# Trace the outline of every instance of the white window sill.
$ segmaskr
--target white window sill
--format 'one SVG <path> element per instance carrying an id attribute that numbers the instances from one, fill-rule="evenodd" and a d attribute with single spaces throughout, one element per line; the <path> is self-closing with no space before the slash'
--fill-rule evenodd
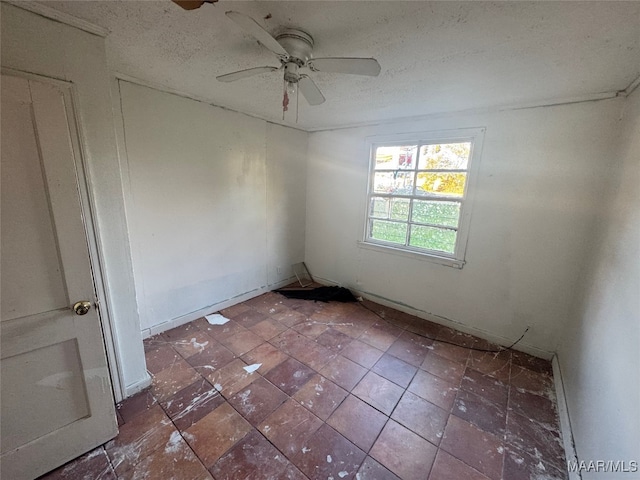
<path id="1" fill-rule="evenodd" d="M 465 263 L 464 260 L 459 260 L 451 258 L 438 256 L 433 254 L 417 252 L 389 246 L 362 241 L 357 242 L 359 248 L 375 251 L 382 253 L 403 256 L 417 260 L 430 262 L 458 269 L 462 269 Z"/>

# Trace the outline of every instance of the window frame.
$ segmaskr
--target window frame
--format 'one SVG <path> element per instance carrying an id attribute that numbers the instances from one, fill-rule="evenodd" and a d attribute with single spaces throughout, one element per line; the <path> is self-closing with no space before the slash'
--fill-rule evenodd
<path id="1" fill-rule="evenodd" d="M 377 251 L 402 255 L 421 260 L 425 260 L 461 269 L 465 263 L 470 223 L 475 194 L 483 141 L 486 128 L 468 128 L 367 137 L 366 142 L 369 155 L 369 164 L 367 172 L 367 188 L 362 241 L 357 242 L 361 247 Z M 414 168 L 406 171 L 417 173 L 423 171 L 419 167 L 419 152 L 422 145 L 450 143 L 460 143 L 469 141 L 471 145 L 466 171 L 467 176 L 462 197 L 453 197 L 418 195 L 414 192 L 409 195 L 381 195 L 374 191 L 375 165 L 376 148 L 386 146 L 401 146 L 418 145 Z M 460 214 L 457 228 L 456 241 L 453 254 L 409 245 L 410 235 L 407 231 L 407 240 L 405 245 L 375 239 L 370 237 L 371 204 L 372 198 L 381 196 L 391 198 L 405 198 L 415 200 L 424 200 L 451 201 L 460 202 Z M 402 221 L 397 222 L 407 224 L 409 229 L 412 223 L 410 210 L 406 222 Z"/>

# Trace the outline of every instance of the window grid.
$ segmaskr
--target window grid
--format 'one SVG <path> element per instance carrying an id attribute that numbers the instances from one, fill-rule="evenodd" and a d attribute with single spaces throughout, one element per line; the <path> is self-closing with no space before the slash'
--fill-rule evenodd
<path id="1" fill-rule="evenodd" d="M 374 146 L 372 150 L 372 167 L 370 175 L 370 187 L 367 229 L 367 240 L 377 243 L 419 251 L 454 257 L 457 249 L 458 234 L 462 215 L 462 209 L 466 194 L 468 184 L 469 164 L 473 147 L 473 141 L 469 139 L 454 141 L 404 142 L 400 144 L 387 144 Z M 419 169 L 422 146 L 433 145 L 442 145 L 450 143 L 469 143 L 469 152 L 466 169 L 455 168 L 425 169 Z M 466 173 L 464 191 L 461 196 L 442 195 L 426 192 L 422 195 L 417 193 L 419 173 L 436 173 L 440 174 L 455 173 Z M 456 203 L 459 205 L 457 223 L 455 227 L 448 225 L 415 221 L 413 217 L 415 200 L 419 201 Z M 453 252 L 450 252 L 411 245 L 411 235 L 415 226 L 435 228 L 455 232 L 456 237 Z M 376 154 L 379 147 L 415 147 L 416 155 L 411 168 L 400 167 L 393 169 L 376 168 Z M 396 174 L 401 173 L 413 173 L 412 195 L 375 192 L 375 173 L 389 173 Z M 404 244 L 388 241 L 373 237 L 373 220 L 378 220 L 407 226 Z M 406 220 L 391 219 L 391 199 L 409 199 L 409 206 Z M 374 205 L 374 198 L 389 199 L 387 210 L 385 218 L 376 215 Z"/>

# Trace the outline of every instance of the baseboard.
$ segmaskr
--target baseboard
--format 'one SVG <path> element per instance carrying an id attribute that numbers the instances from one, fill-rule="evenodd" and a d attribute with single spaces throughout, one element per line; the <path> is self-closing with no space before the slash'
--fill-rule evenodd
<path id="1" fill-rule="evenodd" d="M 552 360 L 554 383 L 556 394 L 558 411 L 560 422 L 560 426 L 565 452 L 566 459 L 568 463 L 577 463 L 577 456 L 572 432 L 571 425 L 562 376 L 559 361 L 557 355 L 554 355 Z M 581 480 L 582 478 L 580 471 L 570 471 L 568 474 L 570 480 Z"/>
<path id="2" fill-rule="evenodd" d="M 369 292 L 359 290 L 348 287 L 350 290 L 358 295 L 382 305 L 419 317 L 434 323 L 460 331 L 464 333 L 470 334 L 499 345 L 508 346 L 512 344 L 514 340 L 493 334 L 484 330 L 469 326 L 459 322 L 405 305 Z M 536 357 L 551 360 L 554 354 L 553 353 L 522 342 L 513 349 L 527 353 Z M 321 284 L 330 285 L 340 285 L 339 283 L 325 278 L 314 276 L 314 280 Z"/>
<path id="3" fill-rule="evenodd" d="M 141 331 L 144 340 L 145 339 L 171 329 L 185 324 L 207 315 L 232 306 L 276 289 L 286 286 L 296 280 L 295 276 L 270 285 L 264 286 L 254 290 L 250 291 L 220 302 L 210 305 L 198 310 L 170 320 Z"/>
<path id="4" fill-rule="evenodd" d="M 141 391 L 150 386 L 152 381 L 152 377 L 147 373 L 145 378 L 133 384 L 129 385 L 125 387 L 125 399 Z"/>

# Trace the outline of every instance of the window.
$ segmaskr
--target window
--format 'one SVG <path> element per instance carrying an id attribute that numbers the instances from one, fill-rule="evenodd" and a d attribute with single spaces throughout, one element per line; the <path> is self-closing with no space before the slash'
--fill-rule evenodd
<path id="1" fill-rule="evenodd" d="M 371 154 L 365 238 L 365 244 L 372 244 L 416 253 L 439 260 L 443 263 L 461 268 L 464 263 L 464 252 L 471 208 L 471 184 L 477 164 L 484 129 L 472 129 L 409 136 L 405 135 L 384 139 L 370 140 Z"/>

